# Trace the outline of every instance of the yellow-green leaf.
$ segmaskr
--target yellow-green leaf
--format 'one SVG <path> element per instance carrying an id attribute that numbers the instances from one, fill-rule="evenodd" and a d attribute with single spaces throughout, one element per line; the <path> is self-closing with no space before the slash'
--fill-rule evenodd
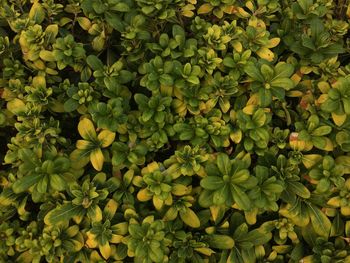
<path id="1" fill-rule="evenodd" d="M 102 149 L 103 148 L 107 147 L 112 144 L 114 140 L 116 135 L 115 133 L 108 130 L 102 130 L 98 135 L 98 140 L 101 144 Z"/>
<path id="2" fill-rule="evenodd" d="M 274 57 L 274 53 L 269 49 L 265 47 L 260 48 L 257 52 L 256 50 L 256 53 L 257 55 L 262 58 L 266 60 L 271 62 L 272 60 L 273 62 Z"/>
<path id="3" fill-rule="evenodd" d="M 95 128 L 91 120 L 87 118 L 84 118 L 79 122 L 78 127 L 79 134 L 86 140 L 91 141 L 95 139 L 96 139 L 96 133 Z"/>
<path id="4" fill-rule="evenodd" d="M 99 249 L 103 258 L 107 260 L 110 257 L 111 253 L 111 248 L 109 244 L 109 242 L 107 242 L 103 245 L 99 245 Z"/>
<path id="5" fill-rule="evenodd" d="M 200 221 L 196 214 L 189 208 L 186 208 L 185 211 L 181 210 L 180 209 L 180 213 L 179 213 L 182 220 L 185 224 L 193 228 L 197 228 L 200 227 Z"/>
<path id="6" fill-rule="evenodd" d="M 98 148 L 94 150 L 90 153 L 90 160 L 92 164 L 92 165 L 97 171 L 101 171 L 103 166 L 104 161 L 104 157 L 101 149 L 99 148 Z"/>
<path id="7" fill-rule="evenodd" d="M 209 3 L 205 3 L 201 5 L 197 11 L 197 14 L 206 14 L 212 11 L 213 9 L 213 5 L 212 7 Z"/>

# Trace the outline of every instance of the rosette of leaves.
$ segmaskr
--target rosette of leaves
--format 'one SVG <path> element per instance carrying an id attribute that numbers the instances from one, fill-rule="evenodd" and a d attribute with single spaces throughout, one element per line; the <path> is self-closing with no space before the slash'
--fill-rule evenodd
<path id="1" fill-rule="evenodd" d="M 181 26 L 177 25 L 173 25 L 172 30 L 172 37 L 171 39 L 167 33 L 162 33 L 159 37 L 159 43 L 146 43 L 146 45 L 150 50 L 150 51 L 163 57 L 169 57 L 169 56 L 173 59 L 177 59 L 182 57 L 189 58 L 195 56 L 197 49 L 197 39 L 191 38 L 186 37 L 185 30 Z"/>
<path id="2" fill-rule="evenodd" d="M 313 242 L 312 249 L 313 254 L 305 257 L 302 260 L 305 262 L 319 262 L 323 263 L 332 262 L 337 263 L 346 262 L 350 260 L 349 251 L 347 247 L 347 244 L 345 240 L 341 239 L 341 237 L 337 237 L 334 242 L 332 242 L 322 237 L 313 237 L 309 242 L 309 243 Z"/>
<path id="3" fill-rule="evenodd" d="M 135 175 L 135 171 L 131 169 L 125 173 L 121 176 L 116 176 L 114 180 L 115 187 L 115 191 L 113 195 L 113 199 L 117 201 L 120 205 L 120 203 L 127 204 L 131 204 L 133 205 L 135 201 L 135 195 L 134 197 L 135 188 L 133 184 L 132 183 L 133 180 Z"/>
<path id="4" fill-rule="evenodd" d="M 45 215 L 44 219 L 45 225 L 55 225 L 59 223 L 68 221 L 73 218 L 74 221 L 78 224 L 83 220 L 85 216 L 92 222 L 100 222 L 103 216 L 100 206 L 100 202 L 106 199 L 109 193 L 113 193 L 118 188 L 118 184 L 115 179 L 111 178 L 106 181 L 106 174 L 102 173 L 97 173 L 91 181 L 89 175 L 82 180 L 82 185 L 78 185 L 77 183 L 72 183 L 69 188 L 68 193 L 71 199 L 56 207 Z"/>
<path id="5" fill-rule="evenodd" d="M 202 74 L 202 72 L 200 66 L 196 65 L 191 65 L 191 63 L 186 63 L 183 67 L 181 73 L 182 78 L 179 78 L 175 80 L 175 86 L 181 90 L 188 88 L 188 86 L 199 85 L 200 83 L 200 78 Z"/>
<path id="6" fill-rule="evenodd" d="M 206 94 L 208 94 L 209 99 L 205 103 L 205 108 L 204 112 L 210 112 L 218 103 L 220 108 L 223 113 L 227 113 L 231 107 L 231 97 L 238 95 L 239 91 L 238 84 L 238 78 L 234 75 L 228 74 L 223 76 L 221 72 L 216 72 L 212 75 L 208 75 L 205 80 L 203 89 L 204 89 Z"/>
<path id="7" fill-rule="evenodd" d="M 346 180 L 342 177 L 344 174 L 344 169 L 342 165 L 336 164 L 334 159 L 330 156 L 326 155 L 319 164 L 315 165 L 309 172 L 309 175 L 312 180 L 312 183 L 316 183 L 316 193 L 330 193 L 334 188 L 334 187 L 338 188 L 343 186 Z"/>
<path id="8" fill-rule="evenodd" d="M 127 113 L 129 112 L 130 108 L 127 99 L 120 97 L 109 99 L 107 103 L 103 102 L 94 102 L 90 104 L 88 110 L 91 115 L 93 120 L 96 124 L 98 128 L 108 130 L 112 132 L 116 132 L 120 134 L 125 134 L 127 131 L 127 123 L 128 117 Z"/>
<path id="9" fill-rule="evenodd" d="M 215 51 L 214 49 L 205 47 L 201 47 L 203 48 L 198 49 L 198 57 L 199 55 L 198 61 L 198 65 L 202 66 L 206 71 L 207 73 L 212 74 L 213 74 L 213 71 L 220 66 L 222 62 L 222 58 L 218 57 L 218 55 Z"/>
<path id="10" fill-rule="evenodd" d="M 168 159 L 164 161 L 164 165 L 166 166 L 169 173 L 174 173 L 179 175 L 190 176 L 196 175 L 203 176 L 205 175 L 204 164 L 209 158 L 209 154 L 207 154 L 205 150 L 197 146 L 192 147 L 186 144 L 182 149 L 175 151 L 175 154 Z"/>
<path id="11" fill-rule="evenodd" d="M 78 125 L 78 129 L 79 133 L 83 138 L 85 140 L 78 140 L 76 144 L 77 148 L 74 153 L 86 159 L 90 159 L 90 161 L 95 170 L 101 171 L 103 166 L 104 161 L 104 157 L 102 149 L 107 147 L 111 145 L 115 138 L 115 133 L 108 130 L 103 130 L 97 135 L 94 125 L 91 120 L 87 118 L 83 118 Z"/>
<path id="12" fill-rule="evenodd" d="M 219 230 L 214 234 L 210 234 L 202 240 L 208 242 L 210 248 L 217 249 L 223 249 L 228 250 L 228 253 L 222 254 L 221 258 L 226 261 L 231 262 L 245 263 L 246 262 L 255 262 L 261 255 L 264 255 L 264 246 L 271 238 L 271 234 L 267 231 L 261 228 L 262 227 L 250 230 L 248 226 L 245 222 L 244 217 L 240 213 L 234 212 L 225 222 L 227 226 L 225 228 L 222 232 L 230 233 L 230 236 L 223 234 L 221 234 Z"/>
<path id="13" fill-rule="evenodd" d="M 156 56 L 156 57 L 152 59 L 148 62 L 142 64 L 139 68 L 139 73 L 144 76 L 140 79 L 140 86 L 145 87 L 151 91 L 156 94 L 159 90 L 161 85 L 167 86 L 171 86 L 174 84 L 175 78 L 172 74 L 173 74 L 174 68 L 177 64 L 177 66 L 182 65 L 178 61 L 174 60 L 170 61 L 171 60 L 163 60 L 160 56 Z"/>
<path id="14" fill-rule="evenodd" d="M 262 154 L 267 147 L 270 139 L 269 129 L 268 125 L 271 120 L 271 115 L 263 110 L 265 109 L 252 105 L 246 107 L 242 110 L 239 110 L 236 115 L 236 122 L 238 127 L 233 129 L 230 135 L 231 139 L 236 143 L 243 141 L 243 146 L 246 151 L 250 152 L 254 149 L 258 154 Z"/>
<path id="15" fill-rule="evenodd" d="M 67 90 L 66 92 L 69 98 L 64 104 L 64 109 L 66 112 L 70 112 L 74 111 L 78 109 L 78 111 L 83 112 L 87 107 L 97 96 L 97 94 L 89 83 L 85 82 L 79 82 L 77 86 L 75 85 L 70 85 Z"/>
<path id="16" fill-rule="evenodd" d="M 148 149 L 146 144 L 141 142 L 136 141 L 136 142 L 129 141 L 128 143 L 118 142 L 114 142 L 111 147 L 112 154 L 112 158 L 111 161 L 113 165 L 113 166 L 121 168 L 127 167 L 131 167 L 133 165 L 141 165 L 145 164 L 146 159 L 145 156 L 147 155 Z"/>
<path id="17" fill-rule="evenodd" d="M 169 257 L 169 262 L 172 263 L 178 262 L 184 263 L 190 261 L 192 262 L 197 260 L 198 261 L 204 260 L 206 258 L 215 253 L 216 252 L 207 246 L 209 246 L 206 242 L 202 241 L 198 235 L 183 231 L 184 230 L 176 230 L 172 242 L 172 251 Z M 175 222 L 174 224 L 180 224 Z"/>
<path id="18" fill-rule="evenodd" d="M 40 237 L 37 239 L 40 249 L 40 255 L 45 258 L 48 262 L 52 262 L 57 260 L 60 258 L 66 257 L 69 253 L 74 253 L 78 252 L 82 249 L 84 245 L 84 241 L 83 234 L 81 233 L 78 225 L 69 225 L 67 220 L 66 221 L 54 226 L 45 226 Z"/>
<path id="19" fill-rule="evenodd" d="M 124 237 L 128 232 L 128 222 L 113 223 L 113 217 L 114 217 L 118 207 L 118 203 L 111 198 L 107 203 L 103 211 L 103 220 L 98 222 L 94 222 L 89 230 L 86 234 L 87 238 L 86 243 L 89 248 L 96 248 L 98 247 L 101 254 L 106 261 L 110 258 L 112 251 L 112 246 L 121 243 Z"/>
<path id="20" fill-rule="evenodd" d="M 278 211 L 279 207 L 277 202 L 280 198 L 281 193 L 284 191 L 284 186 L 282 182 L 274 176 L 270 176 L 270 171 L 268 167 L 258 165 L 254 168 L 255 176 L 258 182 L 256 186 L 248 192 L 249 197 L 252 201 L 255 207 L 261 210 L 265 210 Z"/>
<path id="21" fill-rule="evenodd" d="M 179 175 L 171 174 L 161 166 L 154 162 L 145 167 L 142 171 L 142 182 L 137 182 L 136 186 L 143 188 L 137 192 L 137 198 L 142 202 L 152 200 L 154 206 L 158 211 L 165 205 L 169 206 L 173 204 L 173 196 L 182 196 L 190 192 L 191 187 L 187 187 L 186 182 L 176 181 L 176 180 Z"/>
<path id="22" fill-rule="evenodd" d="M 35 61 L 37 61 L 40 57 L 39 55 L 42 48 L 44 44 L 45 38 L 45 34 L 43 30 L 41 25 L 36 24 L 34 25 L 29 26 L 24 30 L 22 31 L 19 37 L 19 43 L 21 47 L 22 51 L 24 55 L 24 60 Z"/>
<path id="23" fill-rule="evenodd" d="M 267 64 L 262 64 L 262 65 L 251 63 L 247 63 L 244 69 L 245 73 L 252 79 L 249 80 L 250 84 L 250 87 L 253 92 L 258 93 L 260 106 L 262 107 L 266 107 L 270 105 L 274 97 L 281 101 L 284 101 L 286 91 L 291 90 L 294 86 L 294 82 L 290 78 L 294 71 L 294 65 L 283 62 L 279 62 L 273 67 Z"/>
<path id="24" fill-rule="evenodd" d="M 120 32 L 122 32 L 124 28 L 123 14 L 130 11 L 132 9 L 133 5 L 132 1 L 128 0 L 117 1 L 113 0 L 101 1 L 103 0 L 85 0 L 81 2 L 81 7 L 85 15 L 90 18 L 95 18 L 99 17 L 104 19 L 111 27 Z"/>
<path id="25" fill-rule="evenodd" d="M 191 196 L 185 195 L 187 196 L 182 196 L 175 199 L 169 208 L 164 215 L 164 220 L 167 221 L 171 221 L 175 220 L 179 216 L 182 221 L 187 225 L 193 228 L 197 228 L 200 227 L 200 220 L 194 211 L 190 208 L 194 202 L 196 200 Z"/>
<path id="26" fill-rule="evenodd" d="M 270 49 L 276 47 L 280 42 L 280 38 L 276 37 L 274 38 L 270 38 L 270 32 L 266 28 L 265 22 L 253 15 L 249 20 L 247 27 L 242 32 L 239 36 L 239 40 L 241 41 L 241 45 L 247 50 L 251 50 L 251 51 L 256 53 L 259 57 L 270 62 L 274 61 L 275 55 Z"/>
<path id="27" fill-rule="evenodd" d="M 0 225 L 0 238 L 1 236 L 0 246 L 1 250 L 0 255 L 0 259 L 5 261 L 6 260 L 15 255 L 15 248 L 16 232 L 19 228 L 18 221 L 13 221 L 15 222 L 2 222 Z"/>
<path id="28" fill-rule="evenodd" d="M 231 40 L 231 36 L 225 33 L 222 27 L 221 27 L 217 25 L 213 25 L 207 29 L 207 32 L 203 37 L 205 41 L 208 45 L 209 46 L 215 50 L 219 50 L 222 51 L 227 49 L 228 44 Z"/>
<path id="29" fill-rule="evenodd" d="M 248 169 L 250 164 L 246 161 L 240 160 L 238 159 L 230 160 L 227 154 L 223 153 L 219 153 L 215 163 L 207 163 L 206 168 L 207 176 L 201 179 L 200 184 L 203 189 L 199 198 L 199 204 L 203 207 L 209 207 L 215 205 L 224 205 L 227 207 L 232 207 L 235 203 L 241 210 L 250 210 L 252 208 L 252 203 L 248 195 L 248 191 L 257 185 L 257 179 L 252 175 L 250 173 Z"/>
<path id="30" fill-rule="evenodd" d="M 52 193 L 56 191 L 62 191 L 67 187 L 66 182 L 70 175 L 69 173 L 71 165 L 69 158 L 63 155 L 59 154 L 55 148 L 51 148 L 51 151 L 44 151 L 41 159 L 31 150 L 23 148 L 18 151 L 18 157 L 21 162 L 18 168 L 18 175 L 22 176 L 13 183 L 12 188 L 15 193 L 21 193 L 30 190 L 32 196 L 35 201 L 39 201 L 41 197 L 47 193 Z"/>
<path id="31" fill-rule="evenodd" d="M 163 124 L 165 121 L 166 115 L 171 105 L 172 99 L 171 97 L 163 97 L 160 95 L 155 95 L 150 98 L 140 93 L 134 94 L 134 98 L 136 102 L 141 113 L 140 120 L 142 124 L 151 120 L 159 124 Z"/>
<path id="32" fill-rule="evenodd" d="M 66 66 L 70 66 L 74 68 L 75 71 L 78 71 L 80 65 L 82 61 L 85 57 L 85 50 L 82 43 L 78 43 L 74 41 L 74 36 L 70 34 L 62 38 L 57 38 L 55 43 L 53 45 L 53 49 L 52 53 L 57 63 L 57 68 L 60 70 L 64 69 Z"/>
<path id="33" fill-rule="evenodd" d="M 266 230 L 270 230 L 274 232 L 273 238 L 276 243 L 280 245 L 286 244 L 289 238 L 291 240 L 293 244 L 296 244 L 300 242 L 299 238 L 298 238 L 297 229 L 294 223 L 290 220 L 286 218 L 282 218 L 272 221 L 265 222 L 261 227 L 261 228 Z"/>
<path id="34" fill-rule="evenodd" d="M 172 1 L 168 0 L 159 0 L 161 1 L 153 0 L 136 0 L 137 5 L 141 8 L 140 9 L 145 15 L 153 17 L 155 16 L 159 18 L 160 19 L 170 19 L 170 18 L 175 16 L 175 12 L 176 12 L 175 6 L 172 6 Z"/>
<path id="35" fill-rule="evenodd" d="M 344 124 L 347 118 L 350 113 L 350 78 L 346 77 L 344 78 L 339 78 L 336 83 L 333 84 L 331 89 L 327 84 L 325 89 L 322 89 L 325 93 L 318 99 L 324 102 L 321 103 L 321 109 L 326 112 L 331 113 L 334 122 L 338 127 Z"/>
<path id="36" fill-rule="evenodd" d="M 164 221 L 160 220 L 155 220 L 153 216 L 148 216 L 143 219 L 141 223 L 135 222 L 135 220 L 130 220 L 128 230 L 129 234 L 127 243 L 128 247 L 128 256 L 134 258 L 135 262 L 154 262 L 159 263 L 164 262 L 167 258 L 169 242 L 165 237 L 165 230 L 164 232 L 165 225 Z"/>
<path id="37" fill-rule="evenodd" d="M 350 215 L 350 203 L 349 199 L 350 195 L 350 179 L 347 179 L 343 185 L 337 189 L 337 190 L 331 197 L 328 201 L 327 204 L 331 206 L 331 207 L 340 208 L 341 215 L 348 216 Z"/>
<path id="38" fill-rule="evenodd" d="M 108 91 L 104 91 L 104 95 L 110 98 L 121 97 L 128 99 L 131 97 L 130 91 L 126 88 L 121 85 L 125 84 L 129 82 L 133 79 L 133 73 L 125 69 L 124 68 L 124 62 L 120 59 L 115 62 L 111 65 L 107 64 L 106 66 L 96 55 L 89 55 L 86 60 L 86 61 L 89 66 L 93 71 L 93 76 L 97 85 L 102 87 L 106 87 Z"/>
<path id="39" fill-rule="evenodd" d="M 251 55 L 251 50 L 246 50 L 242 52 L 235 52 L 226 54 L 226 55 L 223 60 L 223 65 L 229 69 L 229 75 L 233 75 L 238 77 L 244 74 L 244 68 L 250 59 Z"/>
<path id="40" fill-rule="evenodd" d="M 230 125 L 222 119 L 222 112 L 218 109 L 214 109 L 204 117 L 199 115 L 191 118 L 188 123 L 183 123 L 179 122 L 174 125 L 174 129 L 178 134 L 180 140 L 190 140 L 190 143 L 194 146 L 204 146 L 209 140 L 216 147 L 227 147 L 229 144 L 229 136 L 231 129 Z"/>
<path id="41" fill-rule="evenodd" d="M 305 150 L 311 150 L 313 146 L 319 149 L 326 151 L 332 151 L 334 147 L 332 141 L 326 136 L 332 132 L 332 127 L 321 121 L 318 115 L 312 114 L 307 120 L 306 122 L 296 122 L 295 125 L 296 130 L 298 133 L 297 140 L 306 141 Z"/>
<path id="42" fill-rule="evenodd" d="M 321 62 L 326 59 L 333 57 L 339 54 L 344 52 L 343 44 L 339 41 L 337 42 L 333 41 L 330 34 L 325 27 L 321 19 L 317 18 L 311 19 L 308 29 L 303 31 L 298 34 L 294 33 L 294 37 L 285 38 L 285 41 L 292 51 L 299 55 L 303 59 L 310 61 L 313 65 Z"/>

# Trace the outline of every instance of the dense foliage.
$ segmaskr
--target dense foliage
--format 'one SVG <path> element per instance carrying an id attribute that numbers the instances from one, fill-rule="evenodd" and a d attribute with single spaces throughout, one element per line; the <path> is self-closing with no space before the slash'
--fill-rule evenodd
<path id="1" fill-rule="evenodd" d="M 333 263 L 350 262 L 350 40 L 349 26 L 350 8 L 346 0 L 0 0 L 0 186 L 0 262 L 128 262 L 213 263 L 298 262 Z"/>

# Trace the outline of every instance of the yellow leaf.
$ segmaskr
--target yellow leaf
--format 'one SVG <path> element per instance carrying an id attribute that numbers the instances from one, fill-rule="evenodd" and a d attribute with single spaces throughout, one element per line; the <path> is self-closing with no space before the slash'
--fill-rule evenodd
<path id="1" fill-rule="evenodd" d="M 98 148 L 94 150 L 90 153 L 90 160 L 92 164 L 92 165 L 97 171 L 101 171 L 103 166 L 104 158 L 102 151 L 100 148 Z"/>
<path id="2" fill-rule="evenodd" d="M 28 18 L 33 20 L 38 24 L 42 23 L 45 18 L 45 11 L 41 4 L 36 0 L 32 6 L 29 12 L 28 17 Z"/>
<path id="3" fill-rule="evenodd" d="M 78 17 L 77 20 L 80 26 L 81 28 L 82 26 L 82 29 L 86 30 L 86 31 L 90 29 L 91 25 L 91 21 L 88 18 L 84 17 Z"/>
<path id="4" fill-rule="evenodd" d="M 98 245 L 97 240 L 96 242 L 95 237 L 88 237 L 88 238 L 85 243 L 88 248 L 96 248 Z"/>
<path id="5" fill-rule="evenodd" d="M 253 225 L 256 223 L 257 219 L 258 209 L 254 209 L 250 211 L 245 211 L 244 214 L 245 214 L 245 218 L 248 224 Z"/>
<path id="6" fill-rule="evenodd" d="M 240 143 L 242 139 L 242 135 L 243 135 L 241 130 L 238 130 L 230 133 L 230 138 L 233 142 L 237 144 Z"/>
<path id="7" fill-rule="evenodd" d="M 245 106 L 242 111 L 246 114 L 251 115 L 252 115 L 257 107 L 256 105 L 252 104 Z"/>
<path id="8" fill-rule="evenodd" d="M 280 42 L 280 38 L 276 37 L 276 38 L 269 39 L 269 41 L 267 45 L 264 46 L 267 48 L 273 48 L 277 46 L 278 46 L 278 45 Z"/>
<path id="9" fill-rule="evenodd" d="M 256 54 L 260 57 L 270 62 L 273 61 L 274 57 L 274 53 L 272 51 L 265 47 L 261 47 L 257 52 L 256 50 Z"/>
<path id="10" fill-rule="evenodd" d="M 172 193 L 173 194 L 177 196 L 180 196 L 184 195 L 188 192 L 188 188 L 185 185 L 181 184 L 176 184 L 173 186 Z"/>
<path id="11" fill-rule="evenodd" d="M 125 236 L 120 235 L 112 234 L 112 237 L 110 241 L 111 243 L 116 244 L 121 243 L 124 237 Z"/>
<path id="12" fill-rule="evenodd" d="M 45 50 L 41 50 L 39 54 L 40 58 L 45 61 L 56 61 L 55 57 L 51 51 Z"/>
<path id="13" fill-rule="evenodd" d="M 251 17 L 250 16 L 250 14 L 243 9 L 244 8 L 238 7 L 237 9 L 240 16 L 244 17 L 245 18 Z"/>
<path id="14" fill-rule="evenodd" d="M 25 112 L 26 108 L 26 107 L 25 103 L 21 100 L 16 98 L 7 103 L 7 109 L 12 113 L 16 115 L 20 114 L 21 113 Z"/>
<path id="15" fill-rule="evenodd" d="M 342 215 L 346 216 L 350 216 L 350 207 L 348 206 L 344 207 L 340 207 L 342 208 L 340 210 Z"/>
<path id="16" fill-rule="evenodd" d="M 212 11 L 213 7 L 214 6 L 212 6 L 208 3 L 203 3 L 205 4 L 201 5 L 197 11 L 197 14 L 206 14 Z"/>
<path id="17" fill-rule="evenodd" d="M 335 196 L 335 197 L 330 198 L 327 203 L 329 205 L 334 207 L 338 207 L 340 206 L 341 198 L 339 196 Z"/>
<path id="18" fill-rule="evenodd" d="M 347 116 L 346 114 L 339 115 L 334 113 L 331 113 L 332 118 L 334 122 L 337 126 L 341 126 L 345 123 Z"/>
<path id="19" fill-rule="evenodd" d="M 99 249 L 103 258 L 107 260 L 110 257 L 111 253 L 111 248 L 109 244 L 109 242 L 107 242 L 103 245 L 99 245 Z"/>
<path id="20" fill-rule="evenodd" d="M 81 120 L 78 125 L 78 131 L 81 136 L 86 140 L 92 141 L 92 140 L 96 139 L 96 133 L 95 128 L 91 120 L 87 118 L 85 118 Z"/>
<path id="21" fill-rule="evenodd" d="M 153 204 L 157 210 L 159 210 L 163 207 L 164 203 L 165 202 L 156 196 L 153 196 Z"/>
<path id="22" fill-rule="evenodd" d="M 235 40 L 232 44 L 233 48 L 238 52 L 241 53 L 243 49 L 243 47 L 241 43 L 242 42 L 236 41 Z"/>
<path id="23" fill-rule="evenodd" d="M 114 140 L 116 135 L 115 133 L 108 130 L 102 130 L 98 135 L 98 141 L 101 142 L 101 147 L 103 148 L 107 147 L 112 144 Z"/>
<path id="24" fill-rule="evenodd" d="M 141 190 L 137 193 L 137 199 L 142 202 L 144 202 L 150 200 L 152 197 L 152 195 L 150 191 L 146 188 L 145 188 Z"/>
<path id="25" fill-rule="evenodd" d="M 118 207 L 118 203 L 113 199 L 110 199 L 107 203 L 104 209 L 104 213 L 107 214 L 108 214 L 112 217 L 114 216 Z"/>
<path id="26" fill-rule="evenodd" d="M 296 73 L 292 75 L 291 78 L 291 79 L 294 83 L 296 85 L 300 82 L 301 78 L 301 76 L 297 73 Z"/>

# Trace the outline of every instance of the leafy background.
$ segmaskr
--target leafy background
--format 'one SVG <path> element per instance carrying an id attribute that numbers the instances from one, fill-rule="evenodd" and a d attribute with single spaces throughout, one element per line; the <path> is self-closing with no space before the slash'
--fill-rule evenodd
<path id="1" fill-rule="evenodd" d="M 43 0 L 0 0 L 0 147 L 1 168 L 0 173 L 0 262 L 221 262 L 243 263 L 266 262 L 350 262 L 350 129 L 349 2 L 344 0 L 281 0 L 71 0 L 65 1 Z"/>

